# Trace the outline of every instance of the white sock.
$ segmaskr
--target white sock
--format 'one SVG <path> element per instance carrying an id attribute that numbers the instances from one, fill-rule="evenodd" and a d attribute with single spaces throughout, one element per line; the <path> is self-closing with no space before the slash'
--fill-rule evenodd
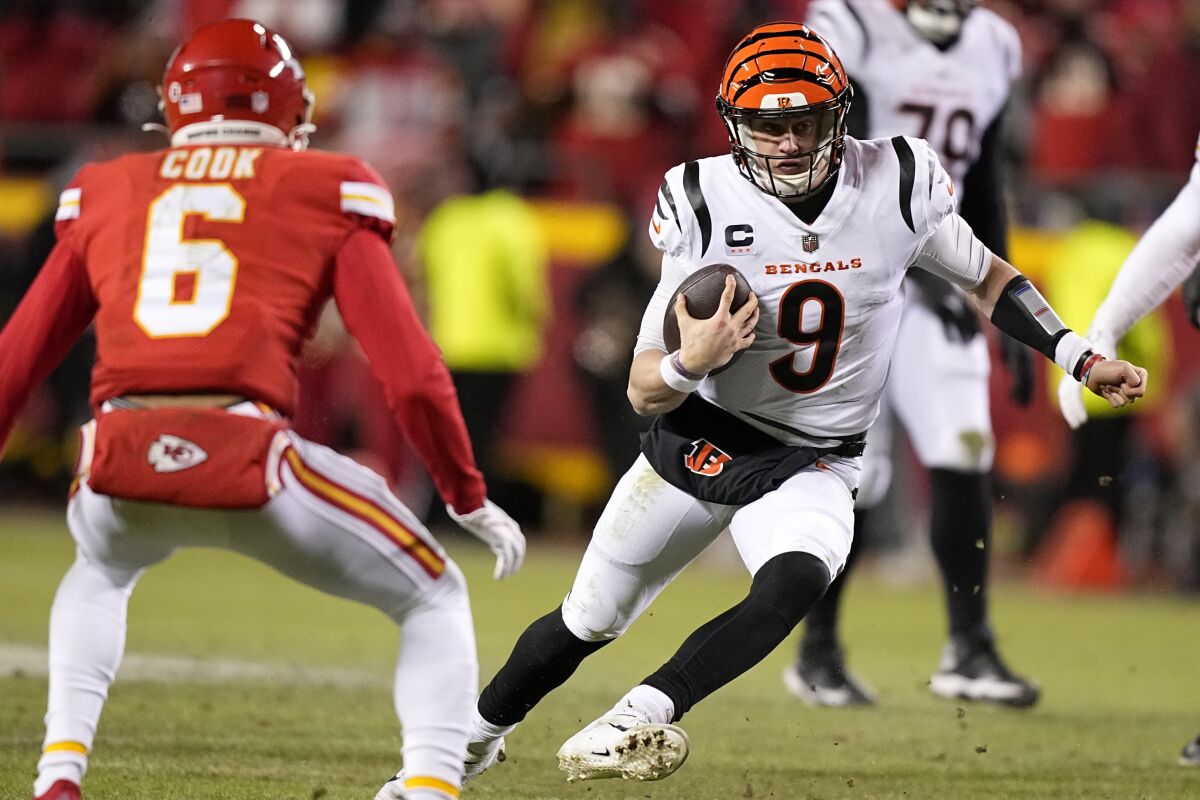
<path id="1" fill-rule="evenodd" d="M 68 780 L 79 786 L 82 782 L 82 777 L 86 773 L 87 761 L 85 755 L 73 753 L 53 753 L 45 755 L 39 763 L 39 772 L 33 786 L 33 793 L 35 797 L 45 793 L 56 782 L 60 780 Z"/>
<path id="2" fill-rule="evenodd" d="M 433 789 L 419 788 L 417 789 L 406 789 L 404 796 L 405 800 L 453 800 L 455 795 Z"/>
<path id="3" fill-rule="evenodd" d="M 35 795 L 45 792 L 55 781 L 64 779 L 80 783 L 87 767 L 87 755 L 92 747 L 99 718 L 124 651 L 127 603 L 138 573 L 125 573 L 97 565 L 80 553 L 60 584 L 51 611 L 49 638 L 49 684 L 44 751 L 38 763 L 39 774 L 35 783 Z"/>
<path id="4" fill-rule="evenodd" d="M 648 685 L 640 684 L 632 689 L 611 709 L 610 713 L 634 716 L 640 723 L 659 724 L 670 724 L 674 717 L 674 704 L 661 690 Z"/>
<path id="5" fill-rule="evenodd" d="M 457 790 L 461 783 L 471 713 L 475 700 L 478 675 L 473 625 L 464 581 L 456 566 L 448 562 L 447 571 L 439 580 L 448 582 L 439 596 L 427 598 L 428 602 L 408 612 L 401 623 L 401 643 L 395 676 L 394 698 L 403 733 L 403 772 L 408 779 L 432 778 Z M 429 788 L 423 786 L 405 790 L 411 797 L 422 797 L 412 792 Z"/>
<path id="6" fill-rule="evenodd" d="M 467 750 L 477 755 L 482 755 L 492 748 L 499 739 L 511 733 L 516 728 L 517 724 L 504 726 L 495 724 L 488 721 L 481 716 L 476 705 L 472 710 L 471 723 L 471 730 Z"/>

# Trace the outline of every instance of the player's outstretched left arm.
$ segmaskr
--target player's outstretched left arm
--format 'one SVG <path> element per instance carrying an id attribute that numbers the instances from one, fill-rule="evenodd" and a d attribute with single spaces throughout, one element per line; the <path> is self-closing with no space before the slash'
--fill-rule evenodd
<path id="1" fill-rule="evenodd" d="M 913 265 L 955 282 L 969 292 L 985 315 L 1004 333 L 1050 358 L 1069 375 L 1085 384 L 1115 408 L 1130 404 L 1146 392 L 1146 371 L 1124 361 L 1109 360 L 1090 342 L 1067 328 L 1032 283 L 1007 261 L 995 255 L 975 236 L 970 227 L 959 215 L 950 212 L 922 244 Z"/>
<path id="2" fill-rule="evenodd" d="M 1087 340 L 1065 326 L 1031 282 L 1012 265 L 992 254 L 989 269 L 981 282 L 971 291 L 981 309 L 1002 332 L 1042 353 L 1059 365 L 1068 375 L 1084 384 L 1094 393 L 1102 397 L 1115 409 L 1132 403 L 1145 394 L 1147 383 L 1147 371 L 1122 360 L 1108 359 Z"/>
<path id="3" fill-rule="evenodd" d="M 421 323 L 386 242 L 375 233 L 364 229 L 351 233 L 338 253 L 334 275 L 334 296 L 346 325 L 365 352 L 373 372 L 382 384 L 389 405 L 400 426 L 424 462 L 441 497 L 446 501 L 449 514 L 460 526 L 487 544 L 496 558 L 494 577 L 499 580 L 517 572 L 524 559 L 526 540 L 517 522 L 486 497 L 486 487 L 475 461 L 451 377 L 437 349 Z"/>

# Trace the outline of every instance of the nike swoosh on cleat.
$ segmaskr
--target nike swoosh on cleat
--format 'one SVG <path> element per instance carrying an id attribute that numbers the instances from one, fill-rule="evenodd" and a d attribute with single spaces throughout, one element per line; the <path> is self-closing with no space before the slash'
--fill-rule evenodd
<path id="1" fill-rule="evenodd" d="M 611 752 L 609 748 L 604 748 L 603 750 L 593 749 L 591 752 L 592 755 L 603 756 L 610 756 Z"/>

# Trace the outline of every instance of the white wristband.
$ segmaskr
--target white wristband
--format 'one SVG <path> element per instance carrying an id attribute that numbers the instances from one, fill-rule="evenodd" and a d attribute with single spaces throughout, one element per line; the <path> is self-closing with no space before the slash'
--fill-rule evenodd
<path id="1" fill-rule="evenodd" d="M 1089 350 L 1093 349 L 1092 343 L 1072 331 L 1069 331 L 1060 338 L 1055 348 L 1055 363 L 1070 376 L 1074 377 L 1074 371 L 1081 357 Z"/>
<path id="2" fill-rule="evenodd" d="M 661 359 L 659 368 L 661 377 L 668 386 L 676 391 L 684 393 L 692 393 L 698 389 L 702 379 L 689 379 L 678 372 L 672 362 L 673 354 L 667 354 Z"/>

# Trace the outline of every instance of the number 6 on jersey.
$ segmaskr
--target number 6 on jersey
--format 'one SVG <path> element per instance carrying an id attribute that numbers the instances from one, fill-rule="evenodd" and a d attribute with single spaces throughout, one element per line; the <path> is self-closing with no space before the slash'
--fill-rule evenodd
<path id="1" fill-rule="evenodd" d="M 229 316 L 239 261 L 219 239 L 184 239 L 184 225 L 188 215 L 199 215 L 211 222 L 242 223 L 245 210 L 245 199 L 230 184 L 175 184 L 158 196 L 149 206 L 142 268 L 133 315 L 137 324 L 151 338 L 206 336 Z"/>

